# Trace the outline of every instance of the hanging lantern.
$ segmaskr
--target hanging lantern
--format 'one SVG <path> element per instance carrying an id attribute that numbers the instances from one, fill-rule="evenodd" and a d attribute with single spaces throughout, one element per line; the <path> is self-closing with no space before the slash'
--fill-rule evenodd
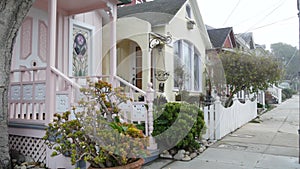
<path id="1" fill-rule="evenodd" d="M 163 82 L 167 80 L 170 74 L 171 73 L 161 70 L 157 70 L 155 74 L 155 78 L 159 81 L 163 81 Z"/>

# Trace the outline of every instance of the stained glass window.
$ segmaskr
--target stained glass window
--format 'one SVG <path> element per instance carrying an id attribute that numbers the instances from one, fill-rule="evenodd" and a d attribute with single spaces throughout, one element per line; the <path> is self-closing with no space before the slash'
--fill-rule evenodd
<path id="1" fill-rule="evenodd" d="M 88 74 L 88 60 L 89 54 L 88 50 L 89 44 L 89 34 L 90 34 L 89 30 L 74 25 L 73 28 L 73 58 L 72 67 L 73 67 L 72 71 L 72 75 L 75 76 L 87 76 Z"/>

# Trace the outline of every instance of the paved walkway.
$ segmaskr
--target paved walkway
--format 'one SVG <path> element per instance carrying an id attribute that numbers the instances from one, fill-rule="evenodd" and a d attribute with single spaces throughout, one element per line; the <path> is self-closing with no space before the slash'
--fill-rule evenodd
<path id="1" fill-rule="evenodd" d="M 228 135 L 221 140 L 217 142 L 203 153 L 191 161 L 187 162 L 164 160 L 160 159 L 153 163 L 142 167 L 145 169 L 161 169 L 159 168 L 168 169 L 300 169 L 300 164 L 298 164 L 298 151 L 299 147 L 298 140 L 298 133 L 297 135 L 299 120 L 299 96 L 294 96 L 293 98 L 284 102 L 276 108 L 268 112 L 261 116 L 262 123 L 249 123 L 244 126 L 233 133 Z"/>

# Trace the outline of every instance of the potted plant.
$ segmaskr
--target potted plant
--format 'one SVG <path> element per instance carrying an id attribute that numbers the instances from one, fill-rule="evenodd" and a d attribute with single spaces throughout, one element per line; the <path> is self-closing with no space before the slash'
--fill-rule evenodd
<path id="1" fill-rule="evenodd" d="M 84 160 L 90 163 L 90 169 L 99 168 L 132 168 L 136 169 L 140 168 L 144 162 L 143 158 L 148 154 L 146 147 L 148 143 L 148 138 L 144 137 L 142 131 L 136 128 L 134 124 L 125 123 L 120 121 L 119 115 L 118 104 L 128 99 L 123 92 L 119 89 L 113 91 L 111 85 L 105 82 L 101 81 L 95 83 L 89 82 L 89 86 L 81 90 L 85 97 L 78 104 L 78 108 L 73 109 L 75 117 L 74 119 L 69 119 L 71 112 L 66 112 L 62 114 L 55 114 L 55 118 L 53 122 L 49 124 L 44 138 L 47 142 L 48 146 L 54 150 L 52 155 L 55 156 L 61 154 L 69 156 L 73 165 L 80 160 Z"/>

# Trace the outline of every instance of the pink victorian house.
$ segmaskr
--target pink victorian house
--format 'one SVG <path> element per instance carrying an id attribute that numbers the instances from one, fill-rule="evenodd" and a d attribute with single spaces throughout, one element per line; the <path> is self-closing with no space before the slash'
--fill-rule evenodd
<path id="1" fill-rule="evenodd" d="M 148 93 L 143 91 L 132 85 L 116 75 L 117 60 L 116 49 L 116 30 L 117 6 L 130 3 L 130 0 L 37 0 L 24 20 L 19 32 L 13 51 L 13 58 L 11 70 L 11 78 L 9 96 L 9 122 L 10 148 L 19 151 L 23 154 L 32 157 L 35 161 L 44 162 L 48 168 L 72 168 L 65 157 L 61 156 L 54 158 L 50 157 L 51 151 L 46 147 L 42 138 L 45 133 L 45 129 L 48 123 L 52 121 L 54 113 L 64 112 L 71 109 L 72 106 L 80 96 L 79 89 L 85 82 L 86 77 L 90 77 L 107 80 L 115 86 L 125 86 L 128 93 L 131 93 L 132 98 L 138 92 L 145 97 L 144 102 L 152 103 L 152 98 L 150 93 L 153 91 L 149 85 Z M 131 121 L 138 121 L 142 118 L 145 122 L 147 135 L 152 132 L 148 130 L 148 125 L 147 118 L 151 119 L 150 107 L 148 114 L 139 113 L 140 117 L 131 116 Z M 103 75 L 102 53 L 106 50 L 109 57 L 109 74 Z M 131 106 L 123 108 L 128 110 L 125 115 L 136 110 L 146 110 L 143 103 L 139 103 L 133 107 L 139 107 L 133 110 Z M 106 28 L 105 35 L 106 39 L 103 39 L 103 29 Z M 152 125 L 150 122 L 149 129 L 153 129 Z M 110 48 L 104 49 L 104 44 Z"/>

